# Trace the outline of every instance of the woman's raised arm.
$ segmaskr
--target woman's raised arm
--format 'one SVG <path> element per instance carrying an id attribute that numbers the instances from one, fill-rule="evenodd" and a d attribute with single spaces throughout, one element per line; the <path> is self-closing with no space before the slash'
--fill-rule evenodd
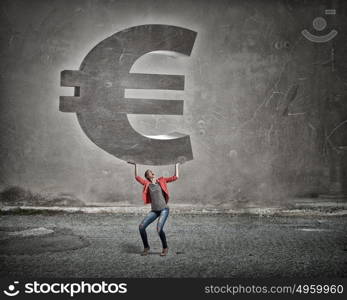
<path id="1" fill-rule="evenodd" d="M 128 161 L 129 164 L 133 164 L 135 168 L 134 167 L 134 171 L 135 173 L 134 174 L 136 178 L 138 175 L 138 171 L 137 164 L 136 163 L 132 161 Z"/>
<path id="2" fill-rule="evenodd" d="M 175 166 L 175 175 L 178 179 L 179 177 L 179 167 L 178 169 L 179 163 L 176 163 Z"/>
<path id="3" fill-rule="evenodd" d="M 175 166 L 175 175 L 174 175 L 170 177 L 163 177 L 166 182 L 171 182 L 177 180 L 179 177 L 179 172 L 178 167 L 179 163 L 176 163 Z"/>
<path id="4" fill-rule="evenodd" d="M 135 166 L 135 170 L 134 173 L 136 181 L 137 181 L 143 185 L 147 184 L 146 183 L 146 180 L 139 176 L 138 177 L 138 173 L 137 164 L 136 163 L 132 161 L 128 161 L 129 164 L 133 164 Z"/>

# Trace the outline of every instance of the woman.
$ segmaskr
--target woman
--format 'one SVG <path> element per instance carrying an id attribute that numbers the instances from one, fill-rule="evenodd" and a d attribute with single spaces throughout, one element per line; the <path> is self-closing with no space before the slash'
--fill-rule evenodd
<path id="1" fill-rule="evenodd" d="M 161 240 L 162 245 L 163 249 L 160 256 L 166 256 L 168 252 L 168 249 L 165 232 L 163 230 L 164 226 L 169 214 L 169 207 L 167 203 L 169 199 L 169 194 L 167 186 L 167 183 L 177 180 L 179 178 L 178 169 L 178 163 L 176 163 L 175 168 L 175 175 L 171 177 L 161 177 L 156 179 L 155 173 L 151 170 L 146 170 L 144 175 L 145 179 L 139 176 L 136 163 L 127 162 L 135 166 L 135 179 L 144 186 L 142 196 L 145 204 L 151 203 L 151 210 L 145 217 L 140 224 L 139 227 L 140 234 L 144 245 L 144 250 L 141 255 L 148 255 L 150 248 L 147 237 L 146 231 L 146 227 L 153 222 L 158 218 L 157 231 Z"/>

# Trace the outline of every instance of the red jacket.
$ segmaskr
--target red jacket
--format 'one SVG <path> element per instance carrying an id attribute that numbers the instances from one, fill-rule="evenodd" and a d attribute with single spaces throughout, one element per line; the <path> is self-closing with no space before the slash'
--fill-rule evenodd
<path id="1" fill-rule="evenodd" d="M 151 203 L 150 195 L 149 190 L 149 184 L 151 183 L 150 181 L 139 176 L 136 176 L 135 179 L 144 186 L 142 196 L 145 205 L 146 204 Z M 170 182 L 174 181 L 178 179 L 178 177 L 174 175 L 175 176 L 169 177 L 161 177 L 157 179 L 157 181 L 161 187 L 164 193 L 165 198 L 166 202 L 167 203 L 169 199 L 169 192 L 167 187 L 167 183 Z"/>

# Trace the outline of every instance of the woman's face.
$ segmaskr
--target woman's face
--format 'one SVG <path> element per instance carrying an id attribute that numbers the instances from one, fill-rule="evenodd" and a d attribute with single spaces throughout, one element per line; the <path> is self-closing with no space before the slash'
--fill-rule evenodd
<path id="1" fill-rule="evenodd" d="M 150 169 L 147 173 L 147 175 L 148 179 L 152 179 L 155 178 L 155 173 L 151 170 Z"/>

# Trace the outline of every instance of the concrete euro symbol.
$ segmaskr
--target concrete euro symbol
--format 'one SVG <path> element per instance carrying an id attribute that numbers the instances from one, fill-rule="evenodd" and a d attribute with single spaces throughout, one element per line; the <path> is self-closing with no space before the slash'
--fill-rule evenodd
<path id="1" fill-rule="evenodd" d="M 190 56 L 197 33 L 188 29 L 169 25 L 141 25 L 120 31 L 100 42 L 87 54 L 78 70 L 65 70 L 61 72 L 61 86 L 70 87 L 75 87 L 74 96 L 61 96 L 59 108 L 61 112 L 73 112 L 77 114 L 78 121 L 85 134 L 99 147 L 118 158 L 126 161 L 131 160 L 139 164 L 158 165 L 165 165 L 188 161 L 193 159 L 191 144 L 189 135 L 177 132 L 173 132 L 163 138 L 159 136 L 149 137 L 141 134 L 132 127 L 128 119 L 127 114 L 183 115 L 183 100 L 137 99 L 124 98 L 124 92 L 126 88 L 137 89 L 184 90 L 184 75 L 173 75 L 129 73 L 130 69 L 137 59 L 147 53 L 155 51 L 171 51 Z"/>

